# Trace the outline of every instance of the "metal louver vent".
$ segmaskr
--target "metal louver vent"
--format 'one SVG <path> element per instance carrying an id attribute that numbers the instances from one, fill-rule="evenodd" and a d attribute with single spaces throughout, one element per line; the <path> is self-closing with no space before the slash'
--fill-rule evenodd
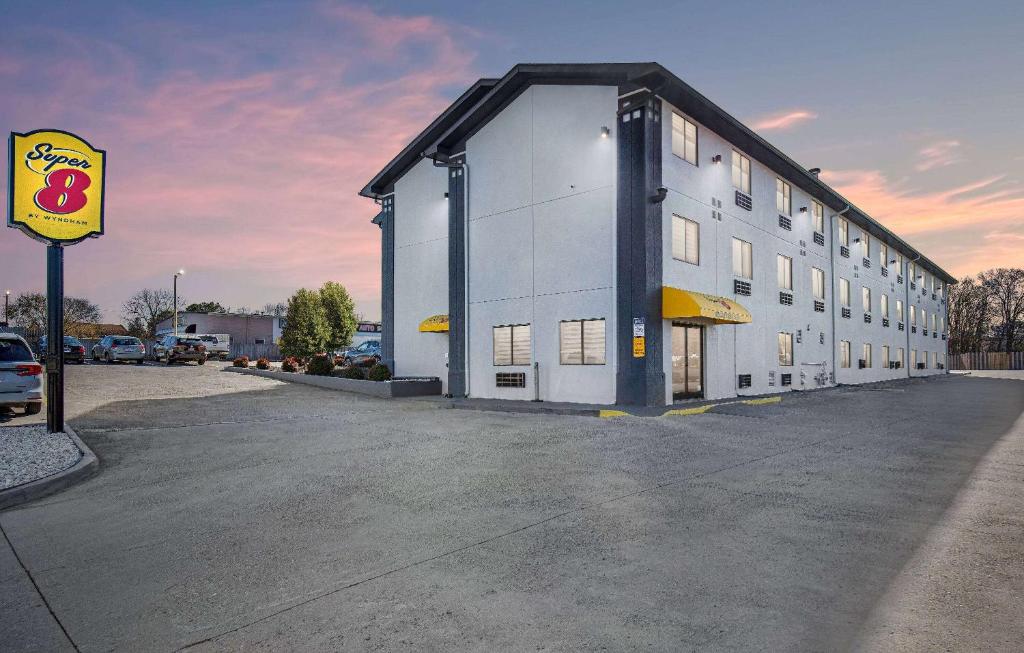
<path id="1" fill-rule="evenodd" d="M 814 242 L 819 245 L 824 245 L 824 234 L 819 232 L 815 232 L 813 236 Z"/>
<path id="2" fill-rule="evenodd" d="M 846 307 L 841 308 L 841 317 L 849 319 L 851 316 L 851 309 Z"/>
<path id="3" fill-rule="evenodd" d="M 890 322 L 888 318 L 883 317 L 882 320 L 882 326 L 884 327 L 888 327 L 890 326 Z"/>
<path id="4" fill-rule="evenodd" d="M 909 284 L 910 290 L 916 290 L 916 283 L 913 281 L 912 280 Z"/>
<path id="5" fill-rule="evenodd" d="M 786 230 L 792 230 L 792 221 L 788 216 L 779 215 L 779 226 Z"/>
<path id="6" fill-rule="evenodd" d="M 751 387 L 752 379 L 752 374 L 739 374 L 738 377 L 738 388 L 747 388 Z"/>
<path id="7" fill-rule="evenodd" d="M 818 300 L 814 300 L 814 311 L 819 312 L 825 312 L 825 302 Z"/>
<path id="8" fill-rule="evenodd" d="M 845 258 L 849 258 L 850 256 L 849 248 L 846 246 L 840 246 L 840 252 L 841 256 Z"/>
<path id="9" fill-rule="evenodd" d="M 912 325 L 911 328 L 911 333 L 915 333 L 917 332 L 917 328 L 916 325 Z"/>
<path id="10" fill-rule="evenodd" d="M 781 386 L 791 386 L 792 380 L 792 373 L 782 373 L 781 376 Z"/>
<path id="11" fill-rule="evenodd" d="M 889 273 L 888 274 L 888 270 L 886 267 L 882 267 L 880 270 L 881 274 L 883 277 L 887 277 Z"/>
<path id="12" fill-rule="evenodd" d="M 735 201 L 736 205 L 748 211 L 752 211 L 752 198 L 744 193 L 737 190 L 735 193 Z"/>
<path id="13" fill-rule="evenodd" d="M 785 292 L 779 292 L 779 298 L 780 304 L 789 306 L 793 306 L 793 294 Z"/>
<path id="14" fill-rule="evenodd" d="M 904 323 L 900 322 L 898 324 L 898 329 L 899 331 L 903 331 L 905 330 L 905 326 Z"/>
<path id="15" fill-rule="evenodd" d="M 872 321 L 872 317 L 870 313 L 865 313 L 864 316 L 864 322 L 867 323 L 871 323 Z"/>
<path id="16" fill-rule="evenodd" d="M 862 261 L 862 265 L 865 269 L 869 269 L 871 266 L 871 260 L 867 258 L 863 258 Z"/>
<path id="17" fill-rule="evenodd" d="M 751 285 L 749 282 L 738 280 L 734 280 L 734 294 L 740 295 L 751 296 Z"/>
<path id="18" fill-rule="evenodd" d="M 522 373 L 498 372 L 500 373 L 496 373 L 496 387 L 515 388 L 526 388 L 526 374 Z"/>

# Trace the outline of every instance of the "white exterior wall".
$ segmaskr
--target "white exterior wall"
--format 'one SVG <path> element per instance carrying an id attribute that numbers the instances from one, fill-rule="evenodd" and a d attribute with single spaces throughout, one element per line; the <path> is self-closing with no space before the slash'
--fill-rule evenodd
<path id="1" fill-rule="evenodd" d="M 860 244 L 852 241 L 862 235 L 859 227 L 850 222 L 850 258 L 840 257 L 837 220 L 833 215 L 844 207 L 825 207 L 825 245 L 814 243 L 812 198 L 790 181 L 792 230 L 780 228 L 776 203 L 776 173 L 741 150 L 751 161 L 752 212 L 736 206 L 731 176 L 732 145 L 683 112 L 663 102 L 663 185 L 670 189 L 663 206 L 663 271 L 665 285 L 734 299 L 750 311 L 753 323 L 738 325 L 705 325 L 704 392 L 708 399 L 816 388 L 815 376 L 823 363 L 838 383 L 862 383 L 944 372 L 933 367 L 931 352 L 939 351 L 945 361 L 946 341 L 940 337 L 924 336 L 919 323 L 917 334 L 910 334 L 909 318 L 904 332 L 897 331 L 896 299 L 903 299 L 905 313 L 912 302 L 919 312 L 922 304 L 930 314 L 946 306 L 919 289 L 907 298 L 909 279 L 892 264 L 887 277 L 880 275 L 879 240 L 870 238 L 870 268 L 863 267 Z M 700 224 L 700 264 L 695 266 L 672 258 L 672 217 L 674 213 Z M 698 160 L 695 166 L 672 153 L 672 111 L 676 111 L 698 126 Z M 733 293 L 732 237 L 752 243 L 753 275 L 751 296 L 740 296 Z M 793 306 L 780 304 L 776 258 L 779 253 L 793 260 Z M 910 366 L 910 351 L 928 352 L 927 370 L 889 369 L 882 361 L 882 345 L 890 346 L 890 360 L 895 360 L 898 347 L 903 347 L 905 366 Z M 825 270 L 825 313 L 813 311 L 812 266 Z M 672 402 L 671 320 L 664 320 L 666 403 Z M 777 336 L 780 331 L 794 334 L 794 366 L 779 366 Z M 851 318 L 842 319 L 839 301 L 839 277 L 850 280 Z M 839 341 L 848 340 L 851 345 L 851 368 L 840 368 Z M 861 288 L 871 287 L 872 321 L 865 324 Z M 872 367 L 860 370 L 857 366 L 865 342 L 872 344 Z M 882 292 L 889 296 L 890 325 L 883 328 L 880 306 Z M 738 389 L 738 374 L 752 374 L 751 388 Z M 780 386 L 782 373 L 792 373 L 791 387 Z M 903 274 L 904 284 L 896 284 L 896 274 Z M 771 371 L 775 372 L 775 385 L 768 385 Z M 889 244 L 890 261 L 898 252 Z M 722 157 L 721 163 L 711 163 L 715 154 Z M 833 270 L 831 240 L 834 246 L 835 266 Z M 833 342 L 833 309 L 835 313 L 835 337 Z"/>
<path id="2" fill-rule="evenodd" d="M 614 306 L 616 127 L 616 91 L 614 87 L 533 85 L 467 141 L 469 234 L 468 239 L 468 394 L 474 397 L 534 399 L 533 361 L 539 363 L 540 398 L 551 401 L 613 403 L 615 399 L 615 313 Z M 585 318 L 606 318 L 606 365 L 559 365 L 559 321 Z M 493 326 L 530 323 L 532 344 L 531 366 L 493 366 Z M 526 388 L 496 388 L 494 375 L 499 372 L 526 372 Z M 604 125 L 612 129 L 612 138 L 600 138 Z"/>
<path id="3" fill-rule="evenodd" d="M 447 392 L 447 364 L 448 340 L 447 333 L 422 333 L 418 330 L 420 322 L 429 316 L 448 313 L 448 205 L 445 196 L 448 187 L 446 169 L 433 166 L 432 162 L 424 159 L 419 162 L 395 183 L 395 301 L 394 348 L 396 376 L 436 376 L 442 379 L 443 392 Z"/>

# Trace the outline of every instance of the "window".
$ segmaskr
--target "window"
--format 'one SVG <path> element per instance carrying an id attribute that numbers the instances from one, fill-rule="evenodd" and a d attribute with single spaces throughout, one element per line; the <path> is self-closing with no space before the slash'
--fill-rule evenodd
<path id="1" fill-rule="evenodd" d="M 910 321 L 911 325 L 916 326 L 917 322 L 916 316 L 917 316 L 916 308 L 913 305 L 909 307 Z"/>
<path id="2" fill-rule="evenodd" d="M 872 368 L 872 345 L 869 343 L 864 343 L 862 347 L 862 358 L 865 362 L 865 368 Z"/>
<path id="3" fill-rule="evenodd" d="M 920 309 L 921 325 L 923 329 L 927 329 L 927 312 L 922 306 Z"/>
<path id="4" fill-rule="evenodd" d="M 824 207 L 820 202 L 812 201 L 812 207 L 813 227 L 815 232 L 822 233 L 824 232 Z"/>
<path id="5" fill-rule="evenodd" d="M 684 218 L 678 215 L 673 215 L 672 222 L 672 257 L 678 260 L 695 265 L 699 265 L 699 236 L 700 230 L 697 222 Z"/>
<path id="6" fill-rule="evenodd" d="M 896 253 L 897 271 L 897 275 L 903 275 L 904 256 L 900 253 Z"/>
<path id="7" fill-rule="evenodd" d="M 734 150 L 732 152 L 732 182 L 734 187 L 744 193 L 749 195 L 751 191 L 750 172 L 750 160 L 745 156 Z"/>
<path id="8" fill-rule="evenodd" d="M 825 277 L 823 269 L 812 268 L 812 289 L 814 298 L 823 301 L 825 298 Z"/>
<path id="9" fill-rule="evenodd" d="M 888 246 L 884 243 L 879 243 L 879 263 L 883 268 L 887 267 L 888 263 Z"/>
<path id="10" fill-rule="evenodd" d="M 735 276 L 748 279 L 752 279 L 752 247 L 751 243 L 734 237 L 732 241 L 733 257 L 733 272 Z"/>
<path id="11" fill-rule="evenodd" d="M 697 125 L 684 117 L 674 112 L 672 118 L 672 152 L 677 156 L 692 164 L 697 165 Z"/>
<path id="12" fill-rule="evenodd" d="M 930 328 L 934 333 L 936 330 L 937 319 L 937 315 L 936 313 L 932 313 L 930 317 Z"/>
<path id="13" fill-rule="evenodd" d="M 777 272 L 779 288 L 789 290 L 793 290 L 792 279 L 792 258 L 781 255 L 777 255 Z"/>
<path id="14" fill-rule="evenodd" d="M 898 299 L 896 301 L 896 314 L 898 321 L 902 322 L 904 318 L 903 305 L 902 300 Z"/>
<path id="15" fill-rule="evenodd" d="M 840 277 L 840 285 L 839 283 L 841 307 L 850 307 L 850 285 L 848 280 Z"/>
<path id="16" fill-rule="evenodd" d="M 912 262 L 908 262 L 907 267 L 908 274 L 907 275 L 910 281 L 916 281 L 915 270 L 915 263 L 911 261 Z"/>
<path id="17" fill-rule="evenodd" d="M 941 334 L 946 332 L 945 325 L 945 321 L 944 316 L 940 316 L 939 319 L 940 330 Z"/>
<path id="18" fill-rule="evenodd" d="M 840 218 L 838 222 L 839 226 L 839 241 L 842 246 L 849 246 L 849 225 L 848 221 L 844 218 Z"/>
<path id="19" fill-rule="evenodd" d="M 560 361 L 561 365 L 604 365 L 606 361 L 606 351 L 605 318 L 563 321 L 559 325 Z"/>
<path id="20" fill-rule="evenodd" d="M 496 366 L 529 365 L 531 354 L 531 345 L 530 324 L 498 326 L 493 327 L 493 363 Z"/>
<path id="21" fill-rule="evenodd" d="M 862 257 L 866 259 L 870 258 L 870 238 L 869 234 L 865 231 L 863 231 L 861 237 L 861 249 Z"/>
<path id="22" fill-rule="evenodd" d="M 871 292 L 870 288 L 866 287 L 862 287 L 862 308 L 865 313 L 871 313 Z"/>
<path id="23" fill-rule="evenodd" d="M 916 369 L 917 365 L 917 349 L 912 349 L 910 353 L 910 369 Z"/>
<path id="24" fill-rule="evenodd" d="M 778 335 L 778 357 L 780 366 L 793 366 L 793 334 L 781 332 Z"/>
<path id="25" fill-rule="evenodd" d="M 791 185 L 777 178 L 776 183 L 776 200 L 777 210 L 780 214 L 788 216 L 791 215 Z"/>
<path id="26" fill-rule="evenodd" d="M 890 363 L 890 349 L 888 345 L 882 345 L 882 356 L 883 368 L 888 368 Z"/>
<path id="27" fill-rule="evenodd" d="M 937 369 L 938 365 L 938 356 L 937 352 L 932 352 L 931 365 L 932 369 Z"/>
<path id="28" fill-rule="evenodd" d="M 850 341 L 840 341 L 840 366 L 843 368 L 849 368 L 851 361 L 850 355 L 851 357 Z"/>
<path id="29" fill-rule="evenodd" d="M 904 350 L 902 347 L 897 349 L 897 354 L 896 361 L 901 368 L 904 367 Z"/>

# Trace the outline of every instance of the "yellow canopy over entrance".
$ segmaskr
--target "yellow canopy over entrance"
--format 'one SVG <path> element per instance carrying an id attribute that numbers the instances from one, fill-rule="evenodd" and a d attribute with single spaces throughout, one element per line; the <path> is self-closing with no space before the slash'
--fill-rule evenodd
<path id="1" fill-rule="evenodd" d="M 419 326 L 419 332 L 442 332 L 447 333 L 449 330 L 449 316 L 445 314 L 431 316 L 422 321 Z"/>
<path id="2" fill-rule="evenodd" d="M 663 319 L 684 318 L 700 318 L 709 322 L 721 324 L 736 324 L 753 322 L 749 311 L 735 301 L 721 297 L 697 292 L 681 290 L 673 287 L 663 286 L 662 291 L 662 315 Z"/>

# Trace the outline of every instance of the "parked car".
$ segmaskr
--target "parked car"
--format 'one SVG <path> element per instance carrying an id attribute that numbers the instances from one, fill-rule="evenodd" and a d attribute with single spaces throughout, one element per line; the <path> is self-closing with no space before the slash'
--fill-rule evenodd
<path id="1" fill-rule="evenodd" d="M 82 342 L 72 336 L 63 336 L 63 358 L 65 362 L 75 362 L 79 364 L 84 364 L 86 353 L 85 347 Z M 38 346 L 40 360 L 46 355 L 47 343 L 47 335 L 40 338 Z"/>
<path id="2" fill-rule="evenodd" d="M 206 364 L 207 352 L 205 344 L 196 336 L 190 334 L 189 336 L 173 335 L 166 336 L 152 347 L 152 359 L 158 361 L 163 360 L 169 365 L 179 362 L 195 361 L 200 365 Z"/>
<path id="3" fill-rule="evenodd" d="M 205 344 L 208 358 L 216 357 L 221 360 L 225 360 L 229 357 L 231 342 L 229 334 L 201 334 L 197 336 Z"/>
<path id="4" fill-rule="evenodd" d="M 9 333 L 0 333 L 0 406 L 23 408 L 26 414 L 38 414 L 42 408 L 43 388 L 43 367 L 35 358 L 27 342 L 18 335 Z"/>
<path id="5" fill-rule="evenodd" d="M 129 336 L 105 336 L 92 348 L 91 355 L 94 361 L 102 360 L 108 363 L 123 361 L 134 362 L 140 365 L 144 363 L 146 351 L 145 345 L 137 338 Z"/>
<path id="6" fill-rule="evenodd" d="M 380 344 L 380 340 L 370 340 L 364 342 L 356 347 L 343 350 L 339 355 L 342 360 L 342 365 L 347 365 L 364 366 L 368 367 L 380 362 L 381 358 Z"/>

